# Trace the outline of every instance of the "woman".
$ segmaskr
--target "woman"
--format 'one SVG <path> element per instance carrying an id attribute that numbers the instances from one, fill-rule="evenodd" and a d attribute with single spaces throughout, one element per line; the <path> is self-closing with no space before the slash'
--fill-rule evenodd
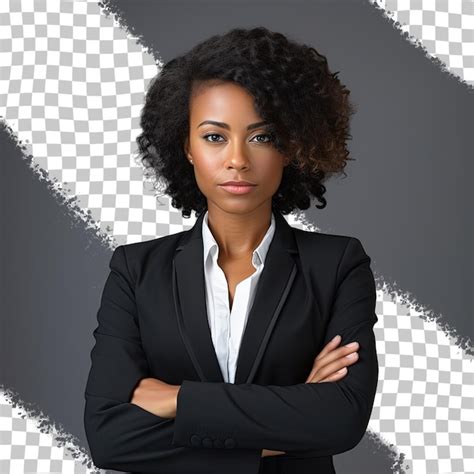
<path id="1" fill-rule="evenodd" d="M 297 208 L 307 210 L 313 197 L 326 206 L 324 179 L 342 171 L 348 159 L 349 116 L 354 110 L 344 86 L 330 73 L 324 55 L 259 26 L 252 29 L 235 29 L 202 42 L 185 55 L 168 62 L 150 85 L 141 118 L 142 133 L 137 140 L 143 161 L 186 218 L 194 210 L 199 217 L 191 230 L 148 241 L 120 246 L 114 251 L 97 318 L 96 339 L 86 391 L 85 426 L 92 457 L 98 467 L 135 472 L 228 473 L 334 473 L 332 455 L 352 449 L 364 435 L 371 413 L 377 385 L 378 365 L 373 327 L 376 322 L 374 280 L 368 256 L 357 238 L 304 231 L 291 227 L 282 216 Z"/>

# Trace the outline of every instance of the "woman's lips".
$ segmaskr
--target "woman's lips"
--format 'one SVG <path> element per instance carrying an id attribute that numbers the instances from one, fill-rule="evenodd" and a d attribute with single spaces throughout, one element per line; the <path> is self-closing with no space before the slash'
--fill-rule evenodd
<path id="1" fill-rule="evenodd" d="M 251 191 L 255 186 L 253 185 L 219 185 L 228 192 L 232 193 L 233 194 L 245 194 Z"/>

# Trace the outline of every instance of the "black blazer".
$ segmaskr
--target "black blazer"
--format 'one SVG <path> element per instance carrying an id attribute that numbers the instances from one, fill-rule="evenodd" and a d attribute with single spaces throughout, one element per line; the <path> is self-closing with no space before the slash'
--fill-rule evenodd
<path id="1" fill-rule="evenodd" d="M 335 473 L 331 456 L 349 450 L 360 442 L 369 422 L 378 380 L 378 362 L 373 327 L 378 319 L 375 312 L 376 290 L 369 258 L 358 238 L 300 230 L 290 226 L 282 214 L 275 210 L 276 226 L 241 343 L 234 384 L 224 382 L 214 349 L 206 313 L 202 231 L 203 212 L 191 229 L 148 241 L 118 246 L 113 253 L 97 316 L 99 326 L 94 330 L 95 344 L 91 353 L 92 364 L 86 385 L 84 423 L 92 458 L 97 467 L 132 472 L 215 474 L 299 473 Z M 355 341 L 359 342 L 359 358 L 341 381 L 326 383 L 305 383 L 316 356 L 327 342 L 339 333 L 343 337 L 340 346 Z M 175 419 L 159 417 L 130 402 L 135 387 L 143 377 L 153 377 L 180 386 Z M 261 458 L 263 448 L 284 451 L 288 454 Z"/>

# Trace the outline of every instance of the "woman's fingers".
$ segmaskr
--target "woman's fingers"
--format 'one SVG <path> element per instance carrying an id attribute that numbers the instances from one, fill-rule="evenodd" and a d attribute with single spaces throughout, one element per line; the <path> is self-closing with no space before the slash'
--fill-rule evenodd
<path id="1" fill-rule="evenodd" d="M 314 365 L 305 383 L 312 382 L 319 382 L 324 380 L 332 374 L 345 367 L 354 363 L 358 360 L 358 355 L 357 351 L 359 346 L 357 341 L 354 346 L 348 345 L 336 349 L 332 347 L 330 342 L 316 358 Z M 329 351 L 325 350 L 329 347 Z"/>
<path id="2" fill-rule="evenodd" d="M 325 365 L 318 366 L 314 369 L 312 371 L 308 379 L 311 383 L 321 382 L 331 375 L 336 374 L 340 370 L 357 362 L 358 358 L 358 352 L 351 352 L 352 357 L 343 356 Z M 346 375 L 342 372 L 342 376 Z"/>
<path id="3" fill-rule="evenodd" d="M 331 341 L 329 341 L 323 349 L 318 355 L 315 360 L 317 360 L 323 357 L 337 347 L 341 340 L 341 339 L 340 335 L 336 335 Z"/>
<path id="4" fill-rule="evenodd" d="M 312 370 L 305 383 L 306 383 L 315 375 L 316 369 L 316 362 L 324 357 L 333 351 L 337 347 L 341 340 L 341 339 L 340 335 L 336 335 L 332 340 L 328 342 L 321 352 L 319 353 L 315 359 L 315 361 Z"/>
<path id="5" fill-rule="evenodd" d="M 347 369 L 348 368 L 344 367 L 343 368 L 333 374 L 330 375 L 322 380 L 319 381 L 319 383 L 328 382 L 334 382 L 339 380 L 343 378 L 347 373 Z"/>

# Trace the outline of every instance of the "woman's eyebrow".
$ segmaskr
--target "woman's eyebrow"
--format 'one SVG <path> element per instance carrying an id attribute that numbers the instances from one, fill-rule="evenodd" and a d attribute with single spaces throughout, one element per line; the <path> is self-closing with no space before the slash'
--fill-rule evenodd
<path id="1" fill-rule="evenodd" d="M 207 120 L 202 122 L 196 127 L 198 128 L 202 126 L 202 125 L 209 124 L 213 125 L 218 126 L 225 129 L 230 130 L 230 126 L 227 123 L 210 120 Z M 247 130 L 251 130 L 260 127 L 260 126 L 269 125 L 268 122 L 262 121 L 247 126 Z"/>

